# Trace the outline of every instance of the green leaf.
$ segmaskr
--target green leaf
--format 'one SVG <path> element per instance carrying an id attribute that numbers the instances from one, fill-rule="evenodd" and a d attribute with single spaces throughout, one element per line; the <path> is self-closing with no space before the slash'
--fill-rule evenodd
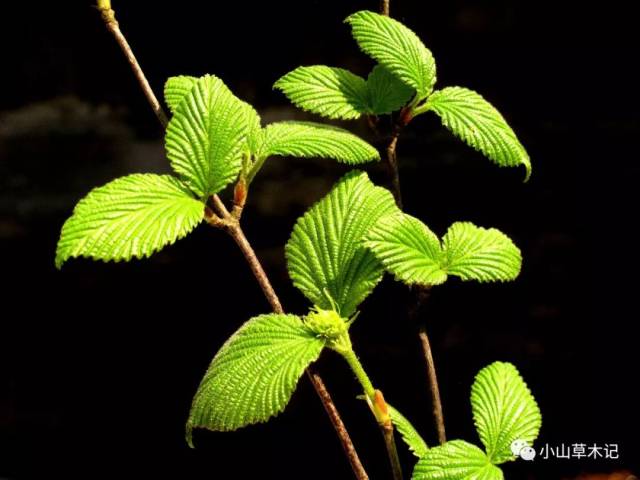
<path id="1" fill-rule="evenodd" d="M 365 244 L 385 267 L 398 280 L 409 284 L 436 285 L 444 283 L 449 275 L 455 275 L 464 280 L 476 280 L 481 282 L 514 280 L 519 274 L 522 262 L 520 251 L 507 236 L 495 229 L 485 229 L 466 222 L 457 222 L 450 227 L 441 243 L 435 234 L 419 220 L 400 211 L 383 218 L 369 231 L 365 238 Z"/>
<path id="2" fill-rule="evenodd" d="M 531 163 L 528 154 L 501 114 L 488 102 L 476 92 L 462 87 L 449 87 L 437 91 L 432 94 L 425 105 L 424 110 L 432 110 L 440 117 L 444 126 L 470 146 L 479 151 L 500 167 L 510 167 L 524 165 L 526 169 L 526 182 L 529 178 L 531 173 Z M 416 114 L 421 113 L 419 109 Z"/>
<path id="3" fill-rule="evenodd" d="M 346 120 L 359 118 L 366 109 L 367 101 L 367 92 L 366 83 L 364 79 L 344 69 L 325 66 L 309 66 L 297 68 L 282 77 L 274 84 L 274 88 L 281 90 L 293 104 L 306 111 L 318 114 L 331 119 L 342 119 Z"/>
<path id="4" fill-rule="evenodd" d="M 169 78 L 165 84 L 164 92 L 165 94 L 165 101 L 173 114 L 182 101 L 190 92 L 197 82 L 198 78 L 190 76 L 179 76 Z M 255 153 L 261 139 L 260 133 L 261 131 L 261 120 L 259 115 L 253 106 L 245 102 L 241 101 L 245 110 L 245 120 L 248 126 L 247 139 L 248 149 L 250 153 Z"/>
<path id="5" fill-rule="evenodd" d="M 442 266 L 442 253 L 439 239 L 427 226 L 417 219 L 401 212 L 385 217 L 373 227 L 366 237 L 365 244 L 385 267 L 392 274 L 399 280 L 409 284 L 436 285 L 446 282 L 447 273 Z"/>
<path id="6" fill-rule="evenodd" d="M 378 115 L 389 114 L 403 107 L 410 100 L 414 93 L 413 89 L 405 84 L 381 65 L 376 65 L 367 78 L 368 100 L 368 113 Z"/>
<path id="7" fill-rule="evenodd" d="M 168 175 L 135 174 L 120 178 L 93 190 L 76 205 L 72 215 L 64 224 L 57 247 L 55 264 L 59 269 L 68 258 L 86 257 L 98 260 L 129 260 L 133 257 L 140 258 L 146 257 L 185 236 L 202 221 L 204 214 L 204 204 L 194 198 L 189 190 L 178 180 Z"/>
<path id="8" fill-rule="evenodd" d="M 429 449 L 426 443 L 414 427 L 400 412 L 390 405 L 387 404 L 389 414 L 394 425 L 411 451 L 419 458 L 424 457 Z"/>
<path id="9" fill-rule="evenodd" d="M 190 92 L 197 82 L 198 78 L 190 76 L 177 76 L 175 77 L 170 77 L 166 82 L 164 88 L 165 101 L 173 115 L 182 101 Z"/>
<path id="10" fill-rule="evenodd" d="M 484 368 L 477 375 L 471 391 L 471 401 L 474 421 L 481 440 L 491 461 L 496 464 L 515 459 L 511 449 L 511 443 L 516 440 L 524 440 L 530 447 L 538 436 L 542 420 L 539 408 L 533 396 L 515 366 L 509 363 L 501 362 L 496 362 Z"/>
<path id="11" fill-rule="evenodd" d="M 247 425 L 265 421 L 283 411 L 288 403 L 300 377 L 309 364 L 318 359 L 325 342 L 314 336 L 304 325 L 300 318 L 294 315 L 268 314 L 252 318 L 231 336 L 216 355 L 205 375 L 194 398 L 186 428 L 187 442 L 192 446 L 192 428 L 203 428 L 216 431 L 234 430 Z"/>
<path id="12" fill-rule="evenodd" d="M 500 281 L 507 281 L 515 279 L 520 272 L 522 260 L 520 251 L 510 238 L 498 230 L 478 227 L 468 222 L 456 222 L 448 230 L 442 241 L 444 253 L 443 267 L 449 274 L 458 276 L 463 280 L 476 280 L 481 282 Z"/>
<path id="13" fill-rule="evenodd" d="M 263 139 L 262 136 L 261 119 L 255 108 L 246 102 L 242 102 L 245 112 L 245 117 L 248 128 L 247 135 L 247 147 L 249 154 L 256 155 L 261 145 Z"/>
<path id="14" fill-rule="evenodd" d="M 382 267 L 373 255 L 362 244 L 365 233 L 382 217 L 396 210 L 394 200 L 390 192 L 373 184 L 364 172 L 353 171 L 343 177 L 334 187 L 330 193 L 312 207 L 297 222 L 285 250 L 288 263 L 288 270 L 295 286 L 300 289 L 313 304 L 323 309 L 333 309 L 334 303 L 342 317 L 349 317 L 380 280 L 383 273 Z"/>
<path id="15" fill-rule="evenodd" d="M 262 147 L 257 154 L 258 158 L 264 158 L 274 155 L 301 157 L 320 157 L 331 158 L 347 164 L 358 164 L 380 159 L 379 154 L 376 149 L 355 135 L 343 129 L 331 126 L 308 122 L 287 121 L 270 124 L 264 130 Z"/>
<path id="16" fill-rule="evenodd" d="M 214 76 L 206 75 L 199 80 L 179 104 L 169 123 L 165 138 L 167 154 L 174 170 L 182 176 L 193 191 L 202 198 L 220 191 L 227 185 L 236 179 L 241 167 L 242 157 L 248 131 L 247 116 L 247 104 L 236 98 L 221 80 Z"/>
<path id="17" fill-rule="evenodd" d="M 399 109 L 407 103 L 413 94 L 414 90 L 401 81 L 381 65 L 376 65 L 366 80 L 344 69 L 325 66 L 300 67 L 282 77 L 274 84 L 274 88 L 281 90 L 293 103 L 304 110 L 333 119 L 355 120 L 364 114 L 379 115 L 388 114 Z"/>
<path id="18" fill-rule="evenodd" d="M 351 25 L 353 36 L 363 51 L 374 59 L 402 81 L 416 90 L 419 99 L 426 98 L 431 92 L 436 80 L 436 68 L 434 59 L 431 53 L 413 31 L 394 19 L 369 11 L 360 11 L 348 17 L 345 21 Z"/>
<path id="19" fill-rule="evenodd" d="M 429 449 L 416 465 L 411 480 L 503 480 L 504 476 L 500 468 L 492 464 L 486 454 L 480 448 L 461 440 L 453 440 L 442 445 Z"/>

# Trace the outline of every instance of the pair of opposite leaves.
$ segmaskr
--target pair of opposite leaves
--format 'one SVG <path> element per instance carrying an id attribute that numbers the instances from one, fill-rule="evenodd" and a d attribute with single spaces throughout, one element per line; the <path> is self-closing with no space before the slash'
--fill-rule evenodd
<path id="1" fill-rule="evenodd" d="M 217 193 L 237 178 L 241 171 L 250 183 L 268 156 L 280 155 L 329 157 L 352 165 L 380 158 L 371 146 L 344 130 L 318 124 L 298 122 L 280 122 L 261 128 L 259 115 L 251 106 L 234 96 L 222 81 L 211 75 L 198 79 L 191 77 L 174 77 L 166 83 L 165 98 L 173 114 L 166 136 L 167 153 L 172 166 L 181 179 L 165 175 L 137 174 L 121 178 L 94 190 L 78 204 L 63 227 L 56 254 L 56 264 L 59 268 L 68 258 L 83 256 L 101 260 L 127 260 L 146 257 L 187 234 L 203 220 L 204 202 L 209 195 Z M 530 163 L 526 152 L 499 112 L 475 92 L 457 86 L 434 92 L 435 64 L 431 53 L 411 30 L 395 20 L 363 10 L 347 18 L 360 48 L 379 62 L 366 81 L 342 69 L 320 66 L 299 68 L 281 78 L 276 84 L 297 106 L 330 118 L 356 118 L 364 114 L 385 114 L 401 108 L 415 91 L 412 107 L 412 116 L 430 110 L 438 114 L 447 128 L 500 166 L 525 165 L 530 174 Z"/>
<path id="2" fill-rule="evenodd" d="M 343 318 L 351 316 L 359 305 L 381 279 L 385 268 L 407 283 L 441 284 L 448 274 L 481 281 L 513 279 L 520 270 L 520 252 L 508 238 L 498 231 L 481 229 L 468 223 L 453 224 L 442 242 L 422 223 L 398 210 L 389 191 L 372 184 L 365 173 L 353 171 L 341 179 L 330 193 L 298 220 L 286 248 L 288 269 L 293 282 L 317 308 L 336 310 Z M 229 339 L 214 358 L 195 396 L 187 425 L 187 438 L 190 443 L 193 428 L 205 428 L 218 431 L 233 430 L 249 424 L 265 421 L 284 410 L 300 377 L 309 364 L 316 360 L 328 341 L 307 325 L 306 319 L 293 315 L 267 314 L 250 319 Z M 464 442 L 456 441 L 428 450 L 411 425 L 394 409 L 391 415 L 403 437 L 421 459 L 414 474 L 415 479 L 465 478 L 483 471 L 487 479 L 501 478 L 500 469 L 493 465 L 514 458 L 508 449 L 512 440 L 521 439 L 530 442 L 537 436 L 540 422 L 539 410 L 525 384 L 510 364 L 496 363 L 479 373 L 472 395 L 477 426 L 488 453 Z M 464 476 L 449 476 L 450 470 L 456 464 L 466 472 Z M 447 476 L 436 476 L 439 467 Z M 435 275 L 433 265 L 439 265 Z M 395 252 L 390 258 L 389 249 Z"/>
<path id="3" fill-rule="evenodd" d="M 516 440 L 522 445 L 531 446 L 539 433 L 542 421 L 540 410 L 533 396 L 514 365 L 506 362 L 495 362 L 483 369 L 477 374 L 471 389 L 471 403 L 474 422 L 484 450 L 463 440 L 451 440 L 442 445 L 429 449 L 414 427 L 395 409 L 389 409 L 393 422 L 410 449 L 418 459 L 413 471 L 412 480 L 503 480 L 504 476 L 500 464 L 517 459 L 511 446 Z"/>

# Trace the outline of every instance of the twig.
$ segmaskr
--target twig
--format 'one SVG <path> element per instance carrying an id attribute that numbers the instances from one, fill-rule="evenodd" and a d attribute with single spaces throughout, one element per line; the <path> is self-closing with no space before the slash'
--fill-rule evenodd
<path id="1" fill-rule="evenodd" d="M 98 7 L 106 26 L 116 39 L 117 42 L 128 61 L 142 89 L 144 94 L 162 126 L 166 128 L 168 124 L 168 119 L 152 89 L 151 88 L 128 42 L 121 31 L 113 9 L 111 9 L 110 1 L 98 0 Z"/>
<path id="2" fill-rule="evenodd" d="M 323 405 L 337 433 L 341 440 L 344 438 L 348 439 L 349 441 L 341 441 L 343 449 L 351 464 L 355 477 L 361 480 L 366 480 L 369 478 L 360 461 L 357 453 L 353 444 L 350 440 L 348 432 L 329 394 L 323 381 L 311 365 L 306 371 L 307 375 L 321 399 Z"/>
<path id="3" fill-rule="evenodd" d="M 433 416 L 437 431 L 439 444 L 444 444 L 446 441 L 446 436 L 442 405 L 435 365 L 429 339 L 424 322 L 419 321 L 420 311 L 430 295 L 430 288 L 422 286 L 413 287 L 415 304 L 409 310 L 409 317 L 413 324 L 418 324 L 418 334 L 427 370 L 428 382 L 431 395 Z"/>
<path id="4" fill-rule="evenodd" d="M 382 15 L 389 16 L 390 14 L 389 7 L 390 9 L 390 0 L 381 0 L 380 3 L 380 10 Z"/>
<path id="5" fill-rule="evenodd" d="M 386 149 L 386 158 L 391 178 L 392 190 L 398 208 L 402 209 L 403 207 L 401 188 L 396 150 L 400 132 L 400 128 L 395 128 L 389 143 Z"/>
<path id="6" fill-rule="evenodd" d="M 444 419 L 441 399 L 434 361 L 429 340 L 424 323 L 418 327 L 418 335 L 427 369 L 427 378 L 432 400 L 433 416 L 440 444 L 444 444 L 446 440 Z M 392 128 L 392 133 L 386 149 L 386 160 L 391 180 L 392 190 L 397 206 L 401 209 L 403 208 L 402 195 L 397 155 L 397 146 L 401 131 L 412 120 L 413 112 L 411 106 L 402 109 Z M 415 307 L 409 311 L 409 316 L 412 323 L 416 321 L 420 310 L 429 295 L 429 288 L 419 288 L 414 292 L 415 298 Z M 390 0 L 380 0 L 380 13 L 389 17 Z"/>
<path id="7" fill-rule="evenodd" d="M 427 378 L 432 400 L 433 416 L 440 444 L 446 443 L 445 427 L 442 404 L 433 356 L 425 324 L 421 323 L 418 328 L 418 335 L 427 371 Z M 387 165 L 391 179 L 392 190 L 397 206 L 402 209 L 403 205 L 396 149 L 401 130 L 410 118 L 402 113 L 393 129 L 389 143 L 386 148 L 386 157 Z M 409 309 L 409 318 L 412 324 L 419 323 L 418 315 L 429 295 L 429 288 L 421 288 L 411 289 L 414 293 L 415 305 Z"/>
<path id="8" fill-rule="evenodd" d="M 219 216 L 221 216 L 223 219 L 228 217 L 229 216 L 229 212 L 228 210 L 218 195 L 212 195 L 211 198 L 215 209 Z"/>
<path id="9" fill-rule="evenodd" d="M 420 325 L 418 333 L 424 357 L 427 367 L 427 371 L 432 400 L 432 409 L 438 435 L 438 440 L 440 444 L 446 443 L 446 436 L 443 413 L 441 400 L 435 366 L 428 336 L 424 325 Z"/>
<path id="10" fill-rule="evenodd" d="M 393 423 L 390 421 L 381 426 L 382 431 L 390 463 L 392 468 L 392 472 L 394 480 L 403 480 L 402 470 L 395 441 Z"/>
<path id="11" fill-rule="evenodd" d="M 412 324 L 419 323 L 418 332 L 419 341 L 422 349 L 427 371 L 427 378 L 432 400 L 434 423 L 436 427 L 440 444 L 446 443 L 445 427 L 442 404 L 433 356 L 425 325 L 418 320 L 418 314 L 423 306 L 428 297 L 429 288 L 423 288 L 414 289 L 415 306 L 409 312 L 409 318 Z M 401 188 L 396 151 L 398 141 L 401 129 L 400 125 L 396 125 L 390 141 L 387 147 L 387 163 L 391 178 L 392 190 L 397 206 L 401 209 L 403 208 Z"/>
<path id="12" fill-rule="evenodd" d="M 227 231 L 234 240 L 242 252 L 263 292 L 275 313 L 283 313 L 281 304 L 266 274 L 238 222 L 236 218 L 231 215 L 217 195 L 212 195 L 212 201 L 217 212 L 213 212 L 208 206 L 205 210 L 205 218 L 210 224 Z M 168 124 L 168 119 L 158 100 L 150 86 L 126 39 L 120 29 L 109 0 L 98 0 L 98 8 L 107 27 L 114 36 L 126 57 L 149 103 L 153 109 L 159 121 L 165 129 Z M 368 480 L 369 478 L 359 458 L 352 441 L 335 405 L 320 376 L 307 368 L 307 374 L 327 413 L 338 436 L 355 475 L 358 480 Z"/>
<path id="13" fill-rule="evenodd" d="M 226 230 L 233 239 L 244 256 L 248 264 L 270 305 L 272 309 L 275 313 L 285 313 L 279 299 L 270 282 L 263 268 L 252 247 L 248 241 L 238 222 Z"/>

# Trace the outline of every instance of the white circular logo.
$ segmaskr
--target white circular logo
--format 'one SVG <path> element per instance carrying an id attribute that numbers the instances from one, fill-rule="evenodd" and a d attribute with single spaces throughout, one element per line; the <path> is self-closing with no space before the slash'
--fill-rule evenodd
<path id="1" fill-rule="evenodd" d="M 514 456 L 519 457 L 526 461 L 530 461 L 534 459 L 536 455 L 535 449 L 531 448 L 525 440 L 517 439 L 512 442 L 510 447 L 512 452 Z"/>
<path id="2" fill-rule="evenodd" d="M 523 448 L 528 447 L 528 443 L 524 440 L 522 440 L 516 439 L 518 440 L 514 440 L 511 444 L 511 450 L 514 456 L 520 456 L 521 452 Z"/>
<path id="3" fill-rule="evenodd" d="M 523 460 L 527 461 L 531 461 L 535 458 L 536 454 L 535 450 L 531 447 L 527 446 L 520 450 L 520 456 Z"/>

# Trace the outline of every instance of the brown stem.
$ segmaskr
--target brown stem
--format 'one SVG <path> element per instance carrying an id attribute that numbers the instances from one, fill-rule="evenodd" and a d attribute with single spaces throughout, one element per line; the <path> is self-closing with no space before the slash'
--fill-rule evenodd
<path id="1" fill-rule="evenodd" d="M 229 216 L 229 212 L 225 205 L 219 197 L 218 195 L 212 195 L 211 198 L 214 208 L 218 214 L 219 215 L 223 218 L 227 218 Z"/>
<path id="2" fill-rule="evenodd" d="M 428 336 L 424 325 L 420 325 L 418 333 L 425 361 L 427 368 L 427 372 L 432 400 L 432 407 L 433 415 L 437 430 L 439 443 L 443 445 L 446 441 L 446 436 L 442 405 L 434 361 Z"/>
<path id="3" fill-rule="evenodd" d="M 382 15 L 384 15 L 389 16 L 390 14 L 389 10 L 390 6 L 390 0 L 381 0 L 380 3 L 380 11 Z"/>
<path id="4" fill-rule="evenodd" d="M 414 303 L 409 310 L 409 319 L 414 324 L 418 324 L 418 335 L 427 371 L 427 376 L 432 402 L 432 407 L 433 417 L 438 436 L 438 440 L 440 444 L 446 443 L 446 437 L 442 403 L 440 394 L 435 365 L 429 339 L 424 322 L 419 319 L 422 308 L 430 295 L 430 288 L 423 286 L 417 286 L 411 289 L 414 295 Z"/>
<path id="5" fill-rule="evenodd" d="M 440 444 L 446 443 L 445 427 L 443 413 L 442 404 L 433 356 L 425 325 L 421 324 L 418 331 L 418 334 L 427 370 L 427 378 L 432 400 L 434 422 L 436 427 Z M 387 157 L 387 163 L 391 177 L 392 191 L 398 207 L 402 210 L 402 198 L 396 150 L 400 132 L 402 125 L 396 125 L 389 144 L 386 149 Z M 411 320 L 416 321 L 421 308 L 428 297 L 428 289 L 420 289 L 415 294 L 415 300 L 416 304 L 409 314 Z"/>
<path id="6" fill-rule="evenodd" d="M 152 89 L 151 88 L 127 40 L 120 30 L 119 25 L 115 17 L 115 12 L 110 8 L 100 6 L 100 10 L 103 19 L 108 29 L 112 33 L 121 49 L 128 61 L 143 91 L 148 102 L 152 108 L 158 119 L 165 129 L 168 124 L 168 119 Z"/>
<path id="7" fill-rule="evenodd" d="M 241 250 L 274 312 L 279 313 L 283 312 L 281 304 L 268 278 L 236 219 L 229 213 L 224 204 L 217 195 L 212 195 L 212 201 L 218 215 L 205 206 L 205 218 L 210 224 L 227 230 Z M 167 116 L 150 86 L 130 46 L 121 31 L 115 17 L 115 12 L 111 9 L 110 2 L 98 0 L 98 8 L 107 27 L 114 36 L 126 57 L 147 99 L 163 128 L 167 128 L 168 122 Z M 327 413 L 338 436 L 355 475 L 358 480 L 370 480 L 360 460 L 347 430 L 331 397 L 319 375 L 307 368 L 307 374 Z"/>
<path id="8" fill-rule="evenodd" d="M 339 438 L 349 438 L 349 434 L 330 396 L 322 379 L 314 370 L 311 365 L 306 371 L 308 377 L 321 400 L 327 414 L 330 418 Z M 345 453 L 351 464 L 354 474 L 356 478 L 364 480 L 369 478 L 360 461 L 352 441 L 341 441 L 342 446 Z"/>
<path id="9" fill-rule="evenodd" d="M 272 309 L 275 313 L 285 313 L 279 299 L 270 282 L 263 268 L 252 247 L 248 241 L 240 225 L 237 223 L 226 230 L 233 239 L 244 256 L 254 276 L 270 305 Z"/>
<path id="10" fill-rule="evenodd" d="M 402 209 L 403 207 L 401 188 L 396 150 L 400 132 L 399 128 L 394 128 L 394 131 L 391 137 L 391 139 L 386 149 L 386 155 L 387 165 L 390 173 L 392 185 L 392 191 L 398 208 Z"/>
<path id="11" fill-rule="evenodd" d="M 381 426 L 388 456 L 392 469 L 393 480 L 402 480 L 403 478 L 402 470 L 395 442 L 393 423 L 389 422 Z"/>
<path id="12" fill-rule="evenodd" d="M 445 428 L 442 405 L 436 371 L 430 344 L 425 325 L 421 324 L 418 331 L 419 338 L 427 370 L 427 378 L 432 400 L 434 422 L 436 427 L 440 444 L 446 443 Z M 403 208 L 402 195 L 397 156 L 397 145 L 401 130 L 411 121 L 413 114 L 411 106 L 402 109 L 392 128 L 392 134 L 386 149 L 386 159 L 391 179 L 392 190 L 397 206 L 401 209 Z M 415 306 L 409 311 L 410 320 L 417 320 L 418 313 L 429 295 L 429 288 L 423 288 L 415 292 Z M 389 17 L 390 0 L 380 0 L 380 13 Z M 377 133 L 376 125 L 370 122 L 370 127 Z"/>

